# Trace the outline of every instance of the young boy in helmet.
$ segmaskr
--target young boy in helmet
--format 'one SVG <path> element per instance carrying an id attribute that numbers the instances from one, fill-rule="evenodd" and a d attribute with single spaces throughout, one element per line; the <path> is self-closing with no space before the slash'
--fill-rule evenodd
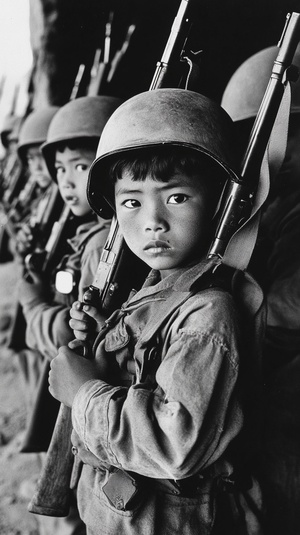
<path id="1" fill-rule="evenodd" d="M 60 345 L 72 339 L 72 331 L 68 325 L 69 315 L 69 308 L 75 299 L 82 295 L 83 290 L 91 284 L 97 268 L 101 252 L 108 233 L 109 222 L 97 217 L 91 210 L 86 197 L 86 187 L 89 167 L 95 156 L 100 135 L 107 120 L 111 114 L 121 102 L 117 97 L 84 97 L 71 101 L 62 107 L 51 122 L 46 141 L 42 147 L 42 153 L 53 181 L 57 184 L 64 203 L 68 206 L 78 224 L 75 236 L 71 237 L 65 245 L 65 254 L 55 271 L 62 270 L 73 272 L 74 284 L 69 293 L 53 292 L 55 272 L 52 281 L 42 279 L 40 275 L 34 272 L 29 272 L 33 282 L 22 281 L 20 287 L 20 300 L 27 323 L 27 343 L 31 348 L 39 350 L 48 360 L 54 357 Z"/>
<path id="2" fill-rule="evenodd" d="M 194 92 L 178 89 L 161 89 L 137 95 L 126 102 L 112 115 L 103 132 L 95 161 L 91 167 L 87 192 L 89 201 L 95 212 L 109 218 L 115 212 L 124 238 L 130 249 L 152 269 L 142 289 L 131 294 L 128 300 L 104 325 L 94 341 L 94 360 L 85 360 L 67 347 L 60 348 L 58 356 L 51 362 L 50 391 L 53 396 L 72 408 L 73 434 L 73 451 L 83 463 L 77 491 L 79 510 L 89 535 L 104 533 L 108 535 L 127 534 L 159 535 L 168 533 L 191 535 L 225 533 L 227 526 L 225 516 L 219 525 L 216 497 L 222 476 L 232 476 L 229 451 L 243 428 L 243 404 L 239 387 L 242 346 L 241 319 L 234 300 L 221 274 L 223 267 L 220 259 L 207 259 L 207 251 L 214 232 L 215 218 L 222 190 L 227 180 L 237 180 L 234 170 L 234 150 L 230 119 L 217 104 Z M 101 312 L 89 305 L 79 311 L 76 302 L 71 311 L 71 325 L 78 339 L 85 340 L 92 335 L 89 317 L 101 321 Z"/>
<path id="3" fill-rule="evenodd" d="M 266 513 L 270 530 L 274 535 L 285 533 L 298 533 L 300 529 L 298 506 L 300 498 L 299 428 L 300 422 L 299 415 L 300 344 L 300 154 L 300 78 L 291 84 L 291 98 L 287 144 L 284 161 L 276 175 L 271 177 L 271 184 L 269 196 L 263 208 L 258 239 L 250 267 L 259 281 L 266 295 L 267 311 L 267 322 L 264 342 L 263 359 L 266 387 L 264 405 L 264 441 L 259 463 L 259 476 L 265 495 Z M 269 81 L 274 63 L 279 51 L 277 46 L 270 46 L 249 57 L 233 74 L 227 85 L 222 98 L 222 105 L 232 118 L 240 136 L 243 131 L 244 141 L 249 134 Z M 298 45 L 292 62 L 299 70 L 300 66 L 300 46 Z M 286 138 L 284 131 L 280 139 Z"/>
<path id="4" fill-rule="evenodd" d="M 18 155 L 20 159 L 27 168 L 28 172 L 28 177 L 27 182 L 24 187 L 19 196 L 19 203 L 21 212 L 19 218 L 22 220 L 16 225 L 19 229 L 16 236 L 16 251 L 23 259 L 37 244 L 37 232 L 40 239 L 38 244 L 42 247 L 45 243 L 46 236 L 44 235 L 43 228 L 46 223 L 43 219 L 48 203 L 53 192 L 57 187 L 52 181 L 41 151 L 41 145 L 46 141 L 48 129 L 51 121 L 59 108 L 56 106 L 49 106 L 33 111 L 25 120 L 20 130 L 18 145 Z"/>
<path id="5" fill-rule="evenodd" d="M 26 335 L 27 345 L 41 354 L 45 363 L 56 355 L 58 346 L 75 338 L 69 324 L 69 309 L 74 300 L 82 297 L 83 290 L 92 283 L 109 229 L 109 222 L 97 217 L 91 210 L 86 197 L 86 189 L 89 167 L 94 159 L 101 132 L 108 118 L 122 101 L 117 97 L 89 96 L 76 99 L 62 106 L 51 122 L 46 140 L 42 147 L 42 153 L 52 180 L 57 184 L 63 201 L 70 210 L 78 224 L 76 232 L 61 248 L 66 252 L 49 280 L 44 280 L 41 274 L 30 271 L 31 282 L 24 278 L 19 285 L 19 298 L 27 324 Z M 53 533 L 84 535 L 85 528 L 76 511 L 75 496 L 72 495 L 70 514 L 63 520 L 42 517 L 42 525 Z M 55 290 L 55 273 L 59 270 L 71 271 L 74 278 L 73 288 L 68 294 Z M 48 417 L 47 425 L 53 430 L 53 418 Z M 49 404 L 49 411 L 57 411 L 59 406 L 51 408 L 53 404 Z M 40 436 L 31 438 L 40 444 Z M 25 451 L 30 451 L 25 447 Z"/>
<path id="6" fill-rule="evenodd" d="M 19 211 L 18 217 L 15 216 L 18 208 L 15 202 L 10 211 L 17 221 L 11 223 L 18 230 L 13 241 L 18 277 L 22 276 L 24 269 L 24 258 L 36 245 L 43 247 L 46 241 L 45 231 L 49 226 L 45 216 L 48 204 L 57 187 L 52 181 L 41 152 L 41 145 L 45 142 L 49 125 L 59 108 L 55 106 L 47 106 L 29 114 L 21 126 L 17 145 L 18 157 L 27 170 L 27 179 L 18 197 Z M 19 296 L 16 294 L 16 309 L 10 332 L 8 343 L 9 347 L 17 352 L 24 380 L 28 409 L 30 411 L 35 396 L 37 383 L 39 379 L 42 360 L 39 354 L 28 349 L 25 340 L 25 323 L 20 312 Z"/>

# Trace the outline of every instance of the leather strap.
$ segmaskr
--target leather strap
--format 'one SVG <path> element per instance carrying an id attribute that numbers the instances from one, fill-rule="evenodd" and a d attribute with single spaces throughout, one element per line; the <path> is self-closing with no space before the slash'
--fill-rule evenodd
<path id="1" fill-rule="evenodd" d="M 268 196 L 270 186 L 270 182 L 277 174 L 283 162 L 285 155 L 287 142 L 290 110 L 291 94 L 290 82 L 287 82 L 283 96 L 264 157 L 262 162 L 258 187 L 251 215 L 247 221 L 238 229 L 229 242 L 223 258 L 223 263 L 244 271 L 248 266 L 256 241 L 260 219 L 261 209 Z"/>

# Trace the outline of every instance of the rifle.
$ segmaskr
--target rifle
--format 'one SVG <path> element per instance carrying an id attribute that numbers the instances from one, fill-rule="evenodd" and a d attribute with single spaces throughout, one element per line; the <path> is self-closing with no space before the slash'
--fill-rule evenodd
<path id="1" fill-rule="evenodd" d="M 55 424 L 59 408 L 59 403 L 50 394 L 48 388 L 48 376 L 50 368 L 49 360 L 45 360 L 37 388 L 37 393 L 35 403 L 21 448 L 19 452 L 26 453 L 47 451 Z M 65 252 L 65 244 L 67 239 L 73 236 L 78 224 L 78 222 L 69 209 L 66 205 L 62 211 L 60 218 L 54 224 L 44 251 L 41 250 L 26 256 L 25 263 L 27 270 L 33 270 L 43 274 L 43 276 L 49 279 L 52 273 L 54 268 L 58 263 Z M 20 330 L 20 325 L 23 324 L 24 334 L 23 338 L 25 339 L 26 322 L 19 304 L 18 312 L 23 316 L 18 318 L 18 330 Z M 17 340 L 21 339 L 19 334 Z"/>
<path id="2" fill-rule="evenodd" d="M 111 83 L 114 77 L 116 70 L 117 70 L 120 63 L 128 48 L 133 33 L 136 27 L 134 24 L 130 24 L 128 28 L 124 41 L 121 48 L 117 50 L 111 62 L 111 66 L 109 72 L 107 76 L 107 84 Z"/>
<path id="3" fill-rule="evenodd" d="M 15 197 L 10 205 L 9 204 L 10 208 L 8 207 L 8 203 L 3 203 L 4 209 L 3 219 L 2 221 L 3 227 L 3 231 L 5 231 L 12 240 L 16 239 L 17 233 L 22 223 L 27 221 L 29 215 L 30 205 L 36 196 L 37 186 L 36 182 L 29 178 L 26 185 L 21 191 L 18 197 Z"/>
<path id="4" fill-rule="evenodd" d="M 247 147 L 242 161 L 239 181 L 231 182 L 227 187 L 227 191 L 224 199 L 220 217 L 214 240 L 209 251 L 209 256 L 216 256 L 223 257 L 230 240 L 233 236 L 250 217 L 258 185 L 258 179 L 262 162 L 270 137 L 283 96 L 286 82 L 295 80 L 295 69 L 292 63 L 293 57 L 300 38 L 300 13 L 293 12 L 287 15 L 285 25 L 278 45 L 279 51 L 274 63 L 270 79 L 251 131 Z"/>
<path id="5" fill-rule="evenodd" d="M 111 11 L 107 22 L 105 26 L 105 34 L 103 55 L 103 59 L 99 64 L 99 60 L 101 55 L 101 50 L 99 49 L 96 50 L 95 56 L 91 73 L 91 79 L 88 91 L 88 96 L 102 94 L 106 92 L 107 76 L 110 65 L 111 34 L 112 24 L 114 15 L 114 11 Z"/>
<path id="6" fill-rule="evenodd" d="M 2 204 L 6 207 L 10 206 L 15 197 L 18 195 L 22 188 L 26 173 L 25 172 L 22 164 L 16 152 L 8 155 L 8 157 L 5 165 L 3 170 L 3 174 L 4 192 L 2 198 Z"/>
<path id="7" fill-rule="evenodd" d="M 60 409 L 52 438 L 47 454 L 46 463 L 38 482 L 36 491 L 28 506 L 29 512 L 56 517 L 67 516 L 70 504 L 70 479 L 74 457 L 72 453 L 70 437 L 72 428 L 71 421 L 71 410 L 62 404 Z M 124 264 L 127 265 L 127 274 L 136 277 L 137 270 L 130 266 L 133 256 L 125 244 L 123 237 L 120 232 L 117 220 L 113 218 L 109 235 L 101 256 L 94 283 L 90 287 L 90 293 L 100 301 L 102 310 L 109 311 L 113 310 L 117 304 L 121 305 L 124 295 L 128 296 L 129 288 L 124 283 Z M 155 79 L 158 83 L 158 87 L 162 87 L 164 79 L 168 71 L 167 62 L 171 56 L 172 49 L 177 43 L 179 34 L 184 21 L 188 0 L 182 0 L 176 17 L 172 27 L 170 37 L 167 44 L 167 50 L 155 73 Z M 151 85 L 151 89 L 156 89 L 154 80 Z M 85 357 L 89 356 L 86 346 Z M 118 283 L 121 279 L 123 284 Z"/>

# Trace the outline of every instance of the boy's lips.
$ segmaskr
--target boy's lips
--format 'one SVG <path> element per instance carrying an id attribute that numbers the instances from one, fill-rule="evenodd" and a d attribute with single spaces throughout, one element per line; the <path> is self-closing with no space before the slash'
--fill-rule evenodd
<path id="1" fill-rule="evenodd" d="M 78 203 L 78 198 L 75 196 L 65 196 L 65 202 L 67 202 L 69 204 L 74 205 Z"/>
<path id="2" fill-rule="evenodd" d="M 166 250 L 171 248 L 169 244 L 165 241 L 157 240 L 153 240 L 149 242 L 148 242 L 144 248 L 145 251 L 149 250 L 158 249 L 162 250 L 162 249 Z"/>

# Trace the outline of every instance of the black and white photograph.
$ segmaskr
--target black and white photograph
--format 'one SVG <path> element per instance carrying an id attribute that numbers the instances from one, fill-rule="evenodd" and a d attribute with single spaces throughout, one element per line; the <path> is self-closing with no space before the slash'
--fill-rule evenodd
<path id="1" fill-rule="evenodd" d="M 300 535 L 300 0 L 0 0 L 0 535 Z"/>

